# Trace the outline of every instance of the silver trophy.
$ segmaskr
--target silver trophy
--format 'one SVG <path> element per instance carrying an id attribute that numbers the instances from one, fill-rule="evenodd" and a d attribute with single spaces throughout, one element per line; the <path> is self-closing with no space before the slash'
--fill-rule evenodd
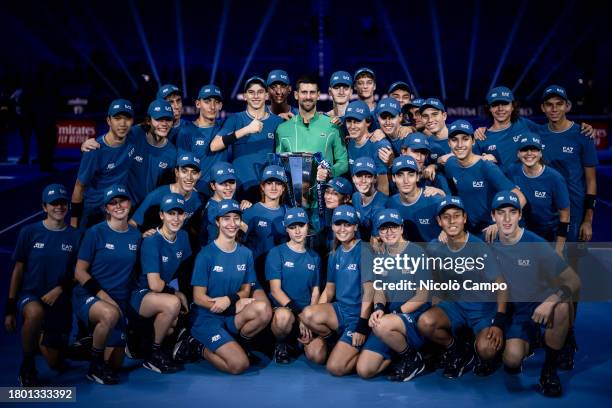
<path id="1" fill-rule="evenodd" d="M 317 163 L 314 154 L 302 152 L 293 152 L 291 153 L 283 153 L 276 155 L 277 163 L 284 168 L 288 178 L 288 195 L 291 206 L 298 207 L 309 208 L 313 207 L 313 203 L 309 202 L 309 191 L 316 181 L 316 173 Z"/>

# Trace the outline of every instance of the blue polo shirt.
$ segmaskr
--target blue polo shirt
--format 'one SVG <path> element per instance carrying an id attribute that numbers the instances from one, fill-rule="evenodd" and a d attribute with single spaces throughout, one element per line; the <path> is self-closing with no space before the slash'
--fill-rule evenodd
<path id="1" fill-rule="evenodd" d="M 157 229 L 156 233 L 143 239 L 140 256 L 141 268 L 141 273 L 138 279 L 138 288 L 141 289 L 149 288 L 147 277 L 148 273 L 158 273 L 163 281 L 167 283 L 173 280 L 180 264 L 191 256 L 191 249 L 189 243 L 189 238 L 187 232 L 183 230 L 179 230 L 174 241 L 168 241 Z"/>

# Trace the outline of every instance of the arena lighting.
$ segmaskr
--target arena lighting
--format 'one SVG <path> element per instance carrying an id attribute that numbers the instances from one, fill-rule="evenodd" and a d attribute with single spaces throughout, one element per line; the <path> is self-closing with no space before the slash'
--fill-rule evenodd
<path id="1" fill-rule="evenodd" d="M 270 4 L 262 21 L 259 29 L 250 50 L 243 67 L 231 94 L 231 98 L 234 99 L 239 90 L 246 72 L 251 62 L 255 52 L 257 49 L 273 13 L 275 11 L 278 0 L 273 0 Z"/>
<path id="2" fill-rule="evenodd" d="M 473 69 L 473 65 L 475 57 L 477 38 L 479 26 L 480 14 L 480 1 L 476 0 L 474 5 L 474 9 L 472 23 L 472 28 L 469 54 L 465 93 L 464 94 L 464 100 L 468 101 L 470 93 L 471 80 Z"/>
<path id="3" fill-rule="evenodd" d="M 119 96 L 120 94 L 116 87 L 112 83 L 110 80 L 99 68 L 85 53 L 81 51 L 73 44 L 71 44 L 72 48 L 91 66 L 94 71 L 103 81 L 113 92 L 115 96 Z"/>
<path id="4" fill-rule="evenodd" d="M 137 88 L 137 84 L 134 78 L 129 71 L 123 59 L 120 55 L 117 48 L 113 42 L 108 35 L 105 29 L 98 22 L 98 18 L 95 17 L 90 7 L 88 5 L 86 8 L 86 12 L 91 23 L 93 23 L 94 27 L 97 32 L 102 38 L 113 56 L 118 64 L 129 80 L 134 90 L 138 89 Z M 85 2 L 86 5 L 90 3 Z"/>
<path id="5" fill-rule="evenodd" d="M 440 34 L 437 17 L 437 13 L 435 4 L 435 0 L 429 1 L 431 22 L 432 23 L 435 49 L 437 62 L 439 78 L 440 82 L 441 96 L 443 100 L 446 100 L 446 94 L 443 64 L 441 49 Z"/>
<path id="6" fill-rule="evenodd" d="M 568 2 L 548 33 L 526 66 L 511 90 L 516 93 L 516 91 L 522 82 L 545 48 L 556 33 L 562 21 L 566 18 L 569 13 L 573 8 L 575 1 L 573 0 Z"/>
<path id="7" fill-rule="evenodd" d="M 512 44 L 521 21 L 523 17 L 527 7 L 527 0 L 523 0 L 521 3 L 513 24 L 511 31 L 509 35 L 504 49 L 500 57 L 496 70 L 489 87 L 487 93 L 495 86 Z"/>
<path id="8" fill-rule="evenodd" d="M 562 66 L 571 58 L 574 56 L 574 52 L 578 49 L 599 26 L 602 21 L 601 16 L 595 23 L 595 21 L 588 25 L 588 27 L 582 34 L 574 43 L 571 47 L 565 49 L 568 51 L 562 56 L 555 65 L 550 68 L 545 76 L 541 80 L 527 97 L 529 101 L 539 90 L 539 89 L 548 84 L 549 78 Z"/>
<path id="9" fill-rule="evenodd" d="M 187 98 L 187 85 L 186 78 L 185 59 L 183 37 L 182 24 L 181 3 L 180 5 L 181 0 L 175 0 L 175 23 L 177 34 L 178 51 L 179 57 L 179 62 L 181 73 L 181 75 L 183 98 Z"/>
<path id="10" fill-rule="evenodd" d="M 227 20 L 231 3 L 231 0 L 225 0 L 223 9 L 216 44 L 215 52 L 211 74 L 210 83 L 215 83 L 216 78 L 216 74 L 218 67 L 226 29 Z"/>
<path id="11" fill-rule="evenodd" d="M 388 36 L 394 49 L 399 62 L 410 85 L 413 96 L 418 98 L 419 96 L 418 92 L 409 69 L 405 58 L 396 35 L 392 27 L 391 23 L 384 7 L 379 0 L 378 8 L 376 7 L 382 20 Z"/>
<path id="12" fill-rule="evenodd" d="M 137 29 L 138 33 L 146 54 L 149 63 L 153 74 L 158 85 L 161 86 L 161 84 L 157 70 L 146 36 L 137 8 L 135 4 L 134 0 L 129 0 L 129 4 L 132 16 Z"/>

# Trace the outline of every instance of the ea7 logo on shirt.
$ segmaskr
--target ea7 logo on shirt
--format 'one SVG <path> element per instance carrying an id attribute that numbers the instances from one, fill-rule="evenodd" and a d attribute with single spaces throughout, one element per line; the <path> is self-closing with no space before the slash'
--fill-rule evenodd
<path id="1" fill-rule="evenodd" d="M 183 255 L 183 252 L 182 251 L 178 251 L 177 253 L 176 251 L 176 257 L 177 259 L 181 259 Z"/>
<path id="2" fill-rule="evenodd" d="M 162 261 L 163 263 L 167 263 L 169 258 L 166 256 L 162 256 Z"/>
<path id="3" fill-rule="evenodd" d="M 73 246 L 69 244 L 61 244 L 61 250 L 67 252 L 72 252 Z"/>
<path id="4" fill-rule="evenodd" d="M 213 268 L 213 272 L 223 272 L 223 267 L 221 266 L 215 265 Z"/>
<path id="5" fill-rule="evenodd" d="M 285 261 L 284 266 L 290 268 L 294 268 L 294 263 L 290 261 Z"/>
<path id="6" fill-rule="evenodd" d="M 114 250 L 115 248 L 114 244 L 108 243 L 106 243 L 105 246 L 105 248 L 110 250 Z"/>
<path id="7" fill-rule="evenodd" d="M 472 185 L 474 189 L 475 188 L 483 188 L 484 186 L 484 181 L 473 181 Z"/>
<path id="8" fill-rule="evenodd" d="M 267 227 L 268 225 L 267 221 L 259 221 L 257 226 L 260 227 Z"/>
<path id="9" fill-rule="evenodd" d="M 357 270 L 357 264 L 353 263 L 354 264 L 350 264 L 347 266 L 347 270 Z"/>
<path id="10" fill-rule="evenodd" d="M 106 170 L 111 170 L 115 168 L 116 167 L 115 163 L 109 163 L 106 168 L 108 169 Z"/>
<path id="11" fill-rule="evenodd" d="M 530 265 L 530 259 L 518 259 L 517 262 L 518 266 L 525 267 L 531 266 Z"/>
<path id="12" fill-rule="evenodd" d="M 307 264 L 307 269 L 313 271 L 315 270 L 316 266 L 315 264 Z"/>
<path id="13" fill-rule="evenodd" d="M 240 271 L 246 271 L 246 264 L 240 264 L 236 265 L 237 270 Z"/>
<path id="14" fill-rule="evenodd" d="M 138 245 L 136 244 L 128 244 L 128 247 L 130 251 L 136 251 L 138 247 Z"/>
<path id="15" fill-rule="evenodd" d="M 518 136 L 514 136 L 513 139 L 513 140 L 516 144 L 520 139 L 522 135 L 516 135 Z"/>
<path id="16" fill-rule="evenodd" d="M 562 149 L 563 153 L 572 154 L 574 153 L 574 147 L 568 146 L 563 146 Z"/>
<path id="17" fill-rule="evenodd" d="M 536 191 L 538 190 L 534 191 L 536 199 L 537 198 L 546 198 L 547 196 L 547 192 L 543 191 Z"/>
<path id="18" fill-rule="evenodd" d="M 45 245 L 45 244 L 40 242 L 36 242 L 33 246 L 33 248 L 40 249 L 44 249 Z"/>

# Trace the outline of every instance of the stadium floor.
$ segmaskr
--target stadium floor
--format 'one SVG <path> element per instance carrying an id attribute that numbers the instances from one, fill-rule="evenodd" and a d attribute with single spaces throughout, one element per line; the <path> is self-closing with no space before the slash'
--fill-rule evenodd
<path id="1" fill-rule="evenodd" d="M 548 399 L 535 392 L 543 355 L 542 349 L 526 362 L 524 374 L 514 377 L 508 376 L 501 369 L 489 378 L 479 378 L 470 373 L 456 380 L 447 380 L 438 372 L 425 375 L 409 383 L 392 383 L 381 377 L 365 381 L 354 375 L 338 379 L 328 374 L 323 367 L 311 365 L 303 357 L 288 366 L 280 366 L 266 361 L 249 369 L 247 373 L 235 377 L 217 372 L 206 362 L 188 365 L 184 371 L 171 375 L 159 375 L 142 368 L 140 362 L 126 359 L 122 382 L 116 386 L 100 386 L 85 379 L 86 363 L 72 363 L 69 370 L 61 374 L 50 371 L 39 356 L 37 363 L 41 379 L 51 386 L 77 386 L 77 405 L 86 405 L 92 408 L 112 404 L 123 406 L 137 403 L 147 407 L 168 406 L 175 404 L 212 407 L 258 406 L 299 408 L 315 406 L 322 407 L 366 406 L 375 407 L 413 406 L 471 406 L 483 404 L 498 406 L 609 406 L 612 399 L 611 381 L 612 369 L 612 303 L 582 303 L 576 330 L 579 347 L 574 371 L 560 373 L 565 393 L 561 399 Z M 64 182 L 70 189 L 75 176 L 76 164 L 60 163 L 58 172 L 52 175 L 38 173 L 33 166 L 0 166 L 0 192 L 2 199 L 3 216 L 0 220 L 0 232 L 39 211 L 39 195 L 43 186 L 53 181 Z M 593 235 L 600 241 L 612 241 L 609 227 L 612 223 L 612 191 L 606 187 L 612 183 L 612 166 L 598 168 L 600 198 Z M 15 386 L 21 354 L 18 335 L 8 335 L 2 330 L 0 337 L 0 386 Z M 0 233 L 0 298 L 3 304 L 10 276 L 10 257 L 19 227 Z"/>

